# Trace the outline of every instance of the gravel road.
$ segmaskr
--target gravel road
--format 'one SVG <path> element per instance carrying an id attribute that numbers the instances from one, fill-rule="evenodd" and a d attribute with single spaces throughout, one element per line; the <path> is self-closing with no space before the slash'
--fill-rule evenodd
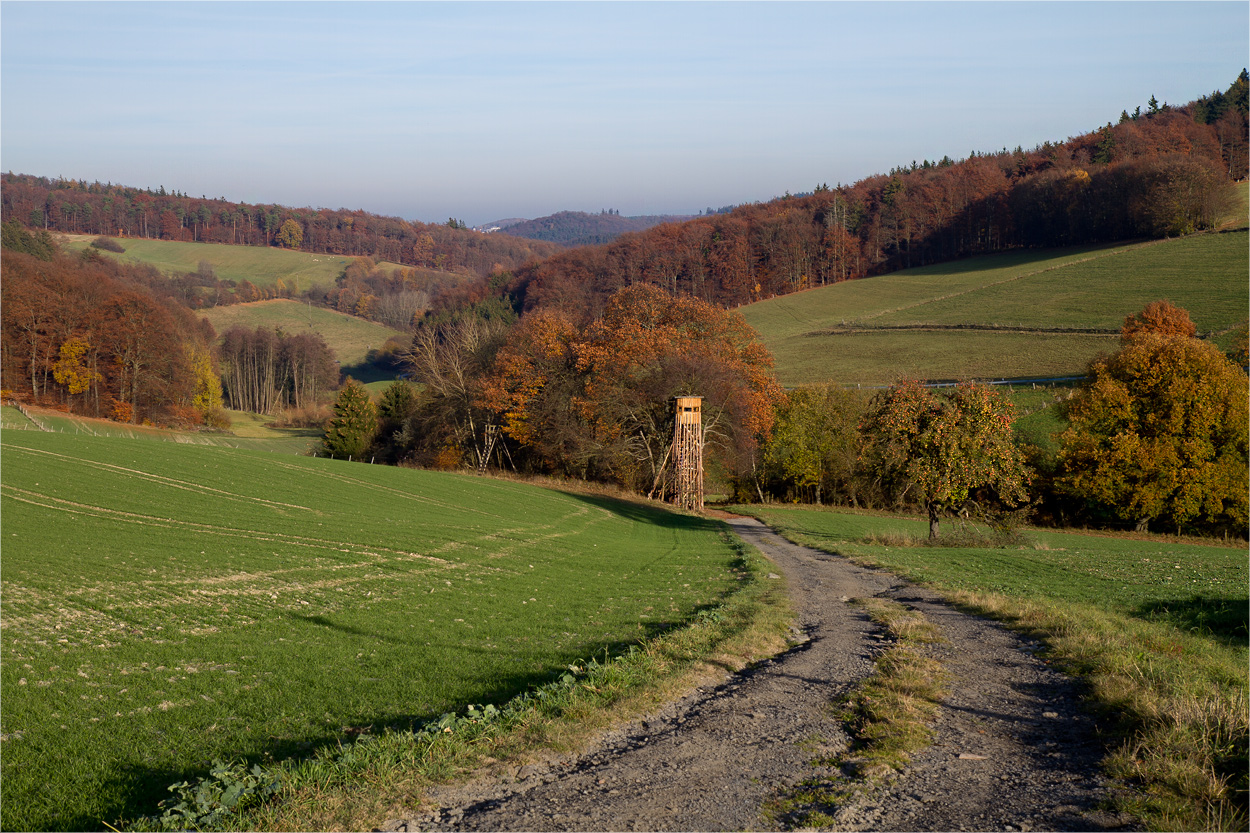
<path id="1" fill-rule="evenodd" d="M 868 675 L 883 643 L 877 629 L 848 599 L 867 596 L 889 597 L 921 612 L 940 627 L 947 642 L 937 650 L 950 675 L 950 693 L 939 709 L 934 744 L 916 756 L 906 771 L 839 807 L 826 809 L 838 830 L 1138 830 L 1133 821 L 1098 809 L 1113 787 L 1097 770 L 1101 753 L 1092 720 L 1079 708 L 1077 684 L 1037 657 L 1038 646 L 990 622 L 958 612 L 930 592 L 891 575 L 786 542 L 753 518 L 728 521 L 744 540 L 760 549 L 787 578 L 805 641 L 785 653 L 699 689 L 651 715 L 608 732 L 582 753 L 432 789 L 411 817 L 387 820 L 378 831 L 579 830 L 721 831 L 778 829 L 760 812 L 764 801 L 814 775 L 828 773 L 810 762 L 845 750 L 849 741 L 830 704 Z"/>

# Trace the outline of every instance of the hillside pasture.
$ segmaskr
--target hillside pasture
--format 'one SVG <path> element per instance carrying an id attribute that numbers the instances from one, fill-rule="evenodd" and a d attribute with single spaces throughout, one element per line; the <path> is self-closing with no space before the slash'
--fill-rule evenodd
<path id="1" fill-rule="evenodd" d="M 94 829 L 153 811 L 170 783 L 205 773 L 214 758 L 284 759 L 392 726 L 406 727 L 471 703 L 500 703 L 583 657 L 615 650 L 688 619 L 739 587 L 738 553 L 718 523 L 642 504 L 571 494 L 500 480 L 198 446 L 6 430 L 3 447 L 4 558 L 1 564 L 4 827 L 11 829 Z"/>
<path id="2" fill-rule="evenodd" d="M 295 292 L 301 292 L 315 285 L 330 287 L 354 258 L 346 256 L 303 252 L 272 247 L 242 246 L 134 238 L 116 238 L 126 251 L 118 254 L 102 250 L 102 254 L 122 261 L 148 264 L 167 274 L 196 272 L 202 262 L 212 263 L 217 278 L 239 282 L 246 280 L 259 287 L 271 287 L 280 279 Z M 94 235 L 55 235 L 59 243 L 68 250 L 80 251 L 90 246 Z M 380 266 L 385 269 L 404 268 L 397 264 L 383 262 Z"/>
<path id="3" fill-rule="evenodd" d="M 371 382 L 393 379 L 394 375 L 372 365 L 367 360 L 368 350 L 381 348 L 389 338 L 396 336 L 407 339 L 409 335 L 381 324 L 328 309 L 288 299 L 275 299 L 208 309 L 200 312 L 220 335 L 236 325 L 251 329 L 259 327 L 280 328 L 288 334 L 314 333 L 320 335 L 334 352 L 340 363 L 342 371 L 361 381 Z"/>
<path id="4" fill-rule="evenodd" d="M 1250 300 L 1250 262 L 1245 231 L 1116 246 L 1039 251 L 1018 251 L 925 267 L 816 289 L 745 306 L 740 310 L 776 358 L 778 377 L 786 386 L 830 382 L 882 386 L 903 377 L 926 379 L 992 379 L 1080 375 L 1091 358 L 1118 348 L 1116 335 L 1126 316 L 1163 297 L 1188 310 L 1200 330 L 1226 333 L 1244 319 Z M 1103 331 L 1067 333 L 1065 329 Z"/>

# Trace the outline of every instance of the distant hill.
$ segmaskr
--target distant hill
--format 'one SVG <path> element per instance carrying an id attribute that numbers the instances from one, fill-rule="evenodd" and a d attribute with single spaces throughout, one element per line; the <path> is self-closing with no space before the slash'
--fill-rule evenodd
<path id="1" fill-rule="evenodd" d="M 333 257 L 360 257 L 482 278 L 499 269 L 509 269 L 557 251 L 554 245 L 525 238 L 486 235 L 470 230 L 458 221 L 430 224 L 345 209 L 293 208 L 272 204 L 255 205 L 182 193 L 71 179 L 8 173 L 0 174 L 0 221 L 16 221 L 32 229 L 71 234 L 194 243 L 208 243 L 294 250 Z"/>
<path id="2" fill-rule="evenodd" d="M 625 217 L 615 213 L 603 212 L 595 214 L 583 212 L 563 211 L 552 215 L 532 220 L 501 220 L 483 227 L 484 232 L 495 229 L 517 237 L 556 243 L 567 246 L 595 245 L 610 242 L 625 233 L 644 230 L 663 223 L 690 220 L 692 215 L 656 215 Z"/>

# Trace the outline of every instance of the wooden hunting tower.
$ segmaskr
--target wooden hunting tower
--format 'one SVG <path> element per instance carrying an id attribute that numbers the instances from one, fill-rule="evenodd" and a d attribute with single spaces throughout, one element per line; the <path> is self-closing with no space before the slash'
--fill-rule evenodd
<path id="1" fill-rule="evenodd" d="M 676 480 L 677 504 L 683 508 L 702 511 L 704 503 L 703 480 L 701 401 L 702 397 L 696 396 L 676 397 L 676 415 L 673 445 L 673 455 Z"/>

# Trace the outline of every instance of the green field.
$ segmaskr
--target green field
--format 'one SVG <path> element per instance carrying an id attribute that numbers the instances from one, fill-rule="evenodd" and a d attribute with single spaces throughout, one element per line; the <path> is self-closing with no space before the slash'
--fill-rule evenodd
<path id="1" fill-rule="evenodd" d="M 167 274 L 196 272 L 203 261 L 211 263 L 218 278 L 236 281 L 247 280 L 259 287 L 270 287 L 280 278 L 296 292 L 301 292 L 314 285 L 332 287 L 336 279 L 352 261 L 353 257 L 293 251 L 271 247 L 241 246 L 133 238 L 116 238 L 126 251 L 120 254 L 102 251 L 104 255 L 123 261 L 149 264 Z M 80 251 L 88 247 L 96 237 L 87 235 L 56 235 L 57 242 L 70 251 Z M 383 262 L 380 266 L 387 269 L 403 268 L 399 265 Z"/>
<path id="2" fill-rule="evenodd" d="M 1080 375 L 1092 357 L 1118 349 L 1117 335 L 1046 333 L 1058 327 L 1118 331 L 1125 318 L 1154 300 L 1167 299 L 1188 310 L 1200 331 L 1226 332 L 1245 319 L 1250 299 L 1250 265 L 1245 231 L 1127 245 L 1016 252 L 964 260 L 843 283 L 756 303 L 740 310 L 775 356 L 779 379 L 785 386 L 825 382 L 870 385 L 888 384 L 902 378 L 939 379 L 992 379 Z M 936 329 L 963 325 L 996 326 L 1002 331 Z"/>
<path id="3" fill-rule="evenodd" d="M 321 335 L 340 362 L 342 371 L 361 381 L 374 382 L 394 378 L 393 373 L 388 373 L 368 363 L 367 356 L 370 349 L 381 348 L 389 338 L 397 336 L 407 339 L 409 335 L 381 324 L 286 298 L 213 308 L 200 311 L 220 334 L 237 325 L 252 329 L 257 327 L 280 328 L 288 334 L 313 333 Z"/>
<path id="4" fill-rule="evenodd" d="M 868 558 L 888 570 L 950 590 L 1005 594 L 1030 599 L 1039 596 L 1096 607 L 1120 615 L 1167 622 L 1181 630 L 1200 630 L 1202 598 L 1211 606 L 1238 604 L 1242 621 L 1207 633 L 1215 640 L 1227 642 L 1243 659 L 1247 658 L 1246 623 L 1250 566 L 1243 548 L 1031 529 L 1027 534 L 1037 548 L 987 549 L 875 546 L 863 542 L 869 534 L 891 531 L 923 538 L 928 534 L 928 520 L 806 509 L 750 507 L 743 509 L 793 538 L 821 548 Z M 947 520 L 942 527 L 948 531 L 954 522 Z"/>
<path id="5" fill-rule="evenodd" d="M 139 425 L 133 425 L 40 409 L 34 411 L 34 420 L 27 418 L 13 406 L 0 406 L 1 426 L 6 429 L 43 431 L 58 434 L 119 439 L 142 439 L 189 445 L 196 445 L 302 455 L 307 453 L 323 433 L 317 429 L 276 428 L 268 424 L 270 417 L 228 410 L 232 423 L 230 432 L 183 431 Z"/>
<path id="6" fill-rule="evenodd" d="M 169 783 L 204 773 L 214 757 L 287 758 L 348 739 L 363 728 L 410 724 L 471 703 L 502 702 L 578 658 L 620 647 L 686 619 L 737 587 L 736 554 L 720 524 L 644 506 L 489 479 L 199 446 L 9 430 L 3 436 L 2 654 L 4 826 L 9 829 L 90 829 L 152 811 Z"/>

